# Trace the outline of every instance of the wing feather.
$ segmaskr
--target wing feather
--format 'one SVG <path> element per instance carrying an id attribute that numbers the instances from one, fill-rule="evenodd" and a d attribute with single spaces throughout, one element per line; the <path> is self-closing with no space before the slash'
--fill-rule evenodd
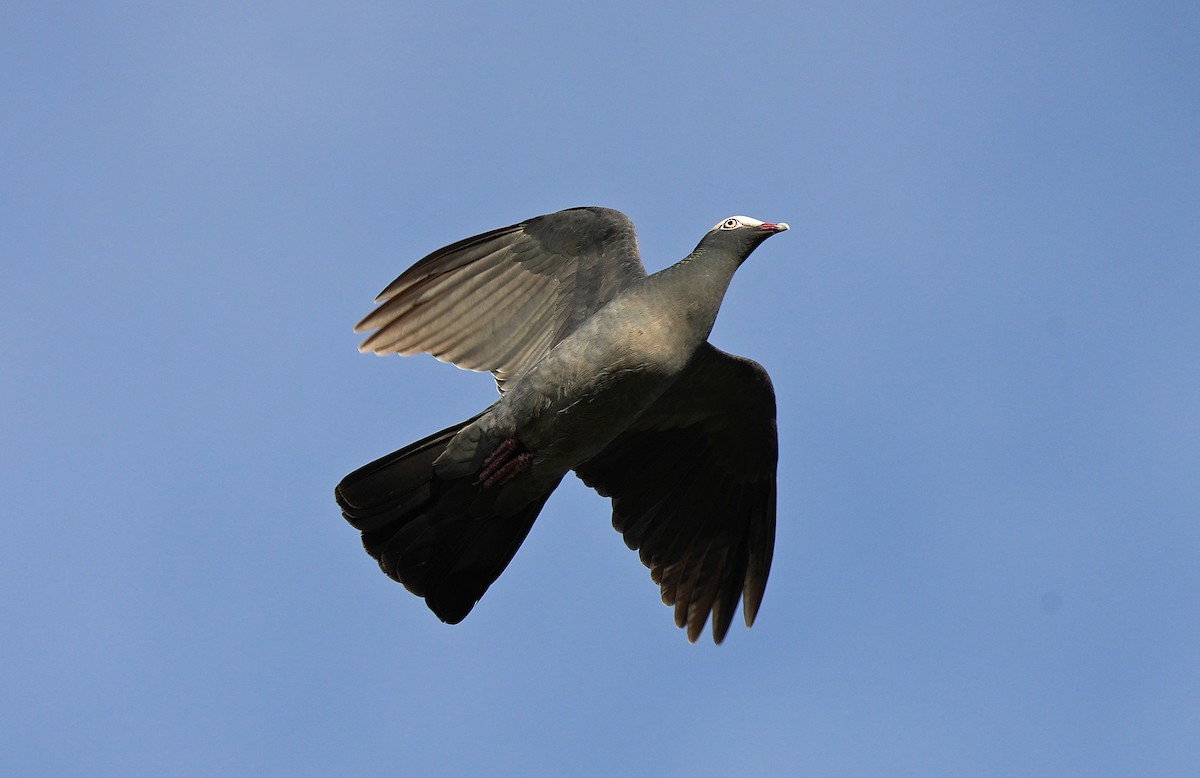
<path id="1" fill-rule="evenodd" d="M 499 387 L 529 367 L 624 288 L 645 277 L 632 224 L 624 214 L 610 209 L 585 206 L 549 214 L 468 238 L 429 254 L 398 277 L 376 299 L 378 307 L 359 322 L 355 331 L 371 332 L 359 349 L 380 354 L 396 353 L 406 355 L 424 352 L 467 369 L 493 372 Z"/>
<path id="2" fill-rule="evenodd" d="M 575 469 L 584 482 L 613 501 L 613 525 L 650 570 L 651 579 L 660 585 L 663 603 L 674 606 L 675 621 L 694 642 L 711 616 L 713 638 L 719 644 L 725 637 L 740 597 L 747 626 L 754 622 L 764 593 L 774 547 L 777 446 L 774 393 L 766 372 L 754 362 L 724 353 L 705 343 L 670 389 L 632 426 L 595 457 Z"/>

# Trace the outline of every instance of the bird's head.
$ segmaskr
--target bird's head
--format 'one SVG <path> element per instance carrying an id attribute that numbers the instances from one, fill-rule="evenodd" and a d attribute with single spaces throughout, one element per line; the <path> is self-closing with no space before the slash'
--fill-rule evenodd
<path id="1" fill-rule="evenodd" d="M 731 216 L 718 223 L 705 235 L 697 249 L 706 251 L 711 250 L 733 251 L 743 260 L 761 243 L 772 235 L 789 229 L 788 224 L 781 222 L 775 223 L 762 221 L 746 216 Z"/>

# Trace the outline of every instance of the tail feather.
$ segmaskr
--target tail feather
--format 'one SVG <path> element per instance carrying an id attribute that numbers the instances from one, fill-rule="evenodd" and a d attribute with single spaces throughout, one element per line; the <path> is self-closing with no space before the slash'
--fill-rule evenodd
<path id="1" fill-rule="evenodd" d="M 494 511 L 495 491 L 482 486 L 474 474 L 446 480 L 434 475 L 433 463 L 460 429 L 474 421 L 474 417 L 423 439 L 352 472 L 336 487 L 335 497 L 347 521 L 362 532 L 363 546 L 386 574 L 426 601 L 428 606 L 443 622 L 459 623 L 509 564 L 551 492 L 508 515 L 499 515 Z"/>
<path id="2" fill-rule="evenodd" d="M 345 477 L 335 489 L 335 497 L 347 521 L 357 529 L 365 533 L 377 530 L 393 523 L 398 515 L 408 513 L 429 501 L 431 494 L 432 463 L 440 455 L 456 432 L 474 419 L 441 431 L 361 467 Z"/>

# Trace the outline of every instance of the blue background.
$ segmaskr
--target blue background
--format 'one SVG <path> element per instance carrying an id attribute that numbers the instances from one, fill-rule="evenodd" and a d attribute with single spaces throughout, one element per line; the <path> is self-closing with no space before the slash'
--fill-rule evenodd
<path id="1" fill-rule="evenodd" d="M 6 774 L 787 775 L 1189 775 L 1200 765 L 1200 18 L 1195 3 L 418 3 L 15 3 L 1 30 L 0 479 L 5 530 L 0 597 L 0 771 Z M 608 504 L 572 479 L 553 497 L 512 566 L 462 625 L 448 628 L 375 568 L 334 506 L 331 487 L 350 469 L 477 411 L 495 397 L 490 379 L 430 359 L 360 356 L 351 328 L 385 284 L 428 250 L 529 216 L 587 203 L 620 208 L 636 222 L 646 265 L 654 271 L 685 255 L 712 224 L 733 213 L 791 222 L 738 272 L 711 340 L 770 369 L 780 403 L 779 529 L 771 582 L 755 629 L 735 625 L 724 646 L 686 644 L 637 559 L 610 528 Z"/>

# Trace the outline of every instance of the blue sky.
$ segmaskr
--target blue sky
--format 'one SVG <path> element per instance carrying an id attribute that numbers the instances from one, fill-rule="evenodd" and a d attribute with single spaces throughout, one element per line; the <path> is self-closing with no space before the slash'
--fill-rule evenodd
<path id="1" fill-rule="evenodd" d="M 8 536 L 0 548 L 2 772 L 6 774 L 791 775 L 1186 775 L 1200 764 L 1200 70 L 1200 12 L 1193 3 L 677 3 L 412 5 L 356 3 L 17 4 L 0 32 L 2 123 L 0 339 L 0 471 Z M 734 626 L 724 646 L 687 644 L 637 559 L 610 528 L 607 502 L 573 481 L 553 496 L 513 564 L 464 623 L 449 628 L 377 571 L 332 503 L 332 486 L 351 468 L 476 412 L 494 398 L 491 380 L 431 360 L 361 356 L 351 328 L 393 276 L 435 247 L 537 214 L 586 203 L 620 208 L 635 220 L 646 265 L 656 270 L 685 255 L 710 225 L 734 212 L 792 224 L 753 256 L 734 280 L 711 340 L 770 369 L 780 405 L 779 529 L 771 581 L 754 630 Z"/>

